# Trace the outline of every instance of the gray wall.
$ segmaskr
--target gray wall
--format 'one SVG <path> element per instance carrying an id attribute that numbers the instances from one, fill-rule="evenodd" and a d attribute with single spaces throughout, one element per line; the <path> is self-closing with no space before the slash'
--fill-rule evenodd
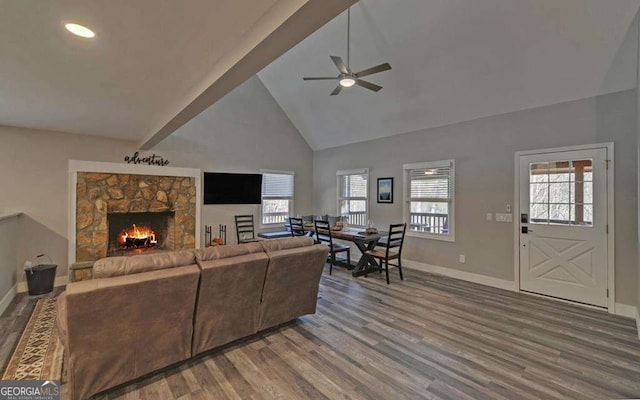
<path id="1" fill-rule="evenodd" d="M 18 215 L 4 219 L 0 218 L 0 301 L 2 301 L 16 283 L 16 276 L 15 274 L 17 262 L 17 252 L 18 226 Z M 1 302 L 0 304 L 0 314 L 4 311 Z"/>
<path id="2" fill-rule="evenodd" d="M 135 144 L 131 142 L 104 139 L 87 136 L 4 127 L 0 127 L 0 185 L 2 192 L 0 199 L 0 213 L 23 212 L 19 226 L 20 238 L 17 249 L 17 264 L 13 266 L 17 273 L 18 282 L 24 280 L 21 267 L 25 260 L 42 253 L 48 254 L 59 267 L 57 272 L 58 276 L 65 276 L 67 272 L 68 176 L 68 159 L 118 162 L 135 148 Z"/>
<path id="3" fill-rule="evenodd" d="M 118 162 L 135 148 L 135 143 L 62 133 L 0 127 L 0 185 L 2 192 L 0 199 L 0 213 L 21 212 L 17 248 L 17 265 L 13 265 L 17 281 L 23 281 L 22 266 L 25 260 L 42 253 L 49 255 L 58 266 L 57 276 L 67 275 L 67 226 L 69 205 L 68 174 L 68 159 Z"/>
<path id="4" fill-rule="evenodd" d="M 182 161 L 183 165 L 192 164 L 211 172 L 233 172 L 256 173 L 261 169 L 295 171 L 294 214 L 308 214 L 312 207 L 312 164 L 313 152 L 306 142 L 259 79 L 255 75 L 218 102 L 210 107 L 154 148 Z M 259 219 L 260 205 L 241 206 L 207 205 L 202 208 L 203 224 L 213 225 L 216 230 L 218 224 L 227 224 L 229 242 L 235 242 L 234 215 L 253 213 L 257 222 Z"/>
<path id="5" fill-rule="evenodd" d="M 20 239 L 13 268 L 19 281 L 24 280 L 21 267 L 25 260 L 41 253 L 49 254 L 58 266 L 58 276 L 67 276 L 68 175 L 68 159 L 95 161 L 122 162 L 125 155 L 133 154 L 138 143 L 80 135 L 5 127 L 0 126 L 0 214 L 23 212 L 19 225 Z M 257 78 L 253 78 L 197 117 L 157 148 L 142 154 L 157 153 L 170 161 L 170 166 L 200 168 L 209 171 L 242 172 L 257 172 L 261 169 L 293 170 L 296 174 L 295 212 L 308 212 L 311 208 L 312 172 L 312 152 Z M 230 239 L 233 235 L 232 224 L 234 214 L 242 212 L 259 212 L 259 206 L 240 207 L 232 206 L 203 206 L 202 224 L 228 223 Z"/>
<path id="6" fill-rule="evenodd" d="M 314 213 L 336 213 L 336 170 L 370 167 L 369 216 L 379 227 L 403 220 L 402 189 L 402 164 L 407 163 L 452 159 L 456 160 L 456 243 L 414 238 L 406 240 L 405 255 L 407 259 L 507 280 L 513 280 L 513 225 L 509 223 L 487 222 L 486 213 L 506 212 L 506 205 L 514 203 L 514 155 L 515 151 L 607 142 L 615 142 L 616 282 L 616 301 L 627 304 L 637 304 L 637 208 L 636 91 L 631 90 L 612 94 L 496 116 L 314 152 Z M 389 176 L 395 179 L 394 204 L 376 204 L 376 178 Z M 466 254 L 466 264 L 459 263 L 459 254 Z"/>
<path id="7" fill-rule="evenodd" d="M 640 337 L 640 11 L 636 16 L 636 23 L 638 39 L 637 42 L 638 49 L 637 54 L 637 66 L 639 66 L 636 70 L 637 72 L 636 84 L 637 126 L 637 148 L 638 170 L 636 170 L 638 182 L 638 191 L 637 195 L 638 207 L 638 232 L 637 236 L 638 240 L 638 258 L 637 279 L 638 277 L 637 286 L 637 299 L 636 310 L 637 314 L 636 316 L 639 329 L 638 336 Z"/>

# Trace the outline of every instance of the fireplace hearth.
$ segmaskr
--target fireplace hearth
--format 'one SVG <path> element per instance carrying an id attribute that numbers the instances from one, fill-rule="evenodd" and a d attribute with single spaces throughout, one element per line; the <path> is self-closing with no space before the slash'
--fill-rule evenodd
<path id="1" fill-rule="evenodd" d="M 146 252 L 156 250 L 174 250 L 175 224 L 175 212 L 137 212 L 135 213 L 109 213 L 107 216 L 108 232 L 109 240 L 107 255 L 111 256 L 131 254 Z"/>

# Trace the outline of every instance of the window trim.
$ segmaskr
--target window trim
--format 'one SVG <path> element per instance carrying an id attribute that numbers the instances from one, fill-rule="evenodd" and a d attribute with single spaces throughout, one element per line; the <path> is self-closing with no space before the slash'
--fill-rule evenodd
<path id="1" fill-rule="evenodd" d="M 270 199 L 290 199 L 289 213 L 289 217 L 294 216 L 295 202 L 295 172 L 293 171 L 263 169 L 262 169 L 260 171 L 260 175 L 269 174 L 291 175 L 293 180 L 292 189 L 292 197 L 272 198 Z M 261 194 L 260 212 L 259 219 L 260 223 L 259 224 L 260 228 L 272 228 L 276 226 L 281 225 L 281 223 L 271 223 L 267 224 L 263 223 L 263 218 L 264 198 L 262 192 Z M 288 221 L 284 222 L 288 224 Z"/>
<path id="2" fill-rule="evenodd" d="M 336 215 L 341 215 L 340 210 L 340 201 L 348 199 L 355 200 L 365 200 L 365 221 L 368 221 L 369 221 L 369 195 L 370 183 L 369 168 L 358 168 L 360 169 L 340 170 L 336 171 Z M 342 176 L 346 176 L 349 175 L 366 175 L 367 177 L 366 198 L 354 197 L 348 197 L 348 198 L 340 196 L 340 180 Z M 366 222 L 365 225 L 354 225 L 357 226 L 361 226 L 366 227 Z"/>
<path id="3" fill-rule="evenodd" d="M 408 229 L 405 236 L 428 239 L 451 242 L 455 242 L 455 179 L 456 171 L 454 158 L 448 160 L 443 160 L 415 163 L 403 164 L 403 216 L 406 223 L 410 223 L 410 212 L 409 199 L 410 183 L 409 179 L 410 170 L 426 168 L 440 168 L 445 167 L 450 169 L 449 177 L 450 183 L 449 223 L 449 234 L 438 234 L 412 231 Z"/>

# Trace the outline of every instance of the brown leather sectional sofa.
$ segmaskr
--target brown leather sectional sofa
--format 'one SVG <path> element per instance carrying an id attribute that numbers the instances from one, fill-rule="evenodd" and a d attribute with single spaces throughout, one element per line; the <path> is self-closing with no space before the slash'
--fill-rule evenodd
<path id="1" fill-rule="evenodd" d="M 124 257 L 105 258 L 94 263 L 94 280 L 70 283 L 58 299 L 58 330 L 65 349 L 65 359 L 70 399 L 82 399 L 201 353 L 289 321 L 303 315 L 315 313 L 319 283 L 329 247 L 313 244 L 312 238 L 298 237 L 270 240 L 254 243 Z"/>

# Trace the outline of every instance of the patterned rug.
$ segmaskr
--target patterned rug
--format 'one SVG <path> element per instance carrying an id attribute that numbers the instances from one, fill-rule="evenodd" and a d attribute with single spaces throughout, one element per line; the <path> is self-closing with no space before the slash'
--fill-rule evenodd
<path id="1" fill-rule="evenodd" d="M 63 346 L 59 339 L 56 327 L 56 298 L 42 298 L 37 301 L 33 312 L 12 355 L 2 378 L 4 380 L 61 380 L 63 357 Z"/>

